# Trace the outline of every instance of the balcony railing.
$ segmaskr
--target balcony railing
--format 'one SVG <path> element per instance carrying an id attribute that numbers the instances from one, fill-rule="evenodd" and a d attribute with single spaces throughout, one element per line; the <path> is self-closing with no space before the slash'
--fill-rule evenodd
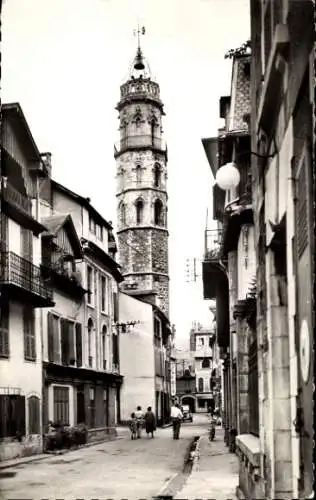
<path id="1" fill-rule="evenodd" d="M 218 261 L 220 257 L 221 243 L 223 232 L 221 229 L 217 229 L 213 230 L 205 230 L 205 252 L 204 259 L 207 261 Z"/>
<path id="2" fill-rule="evenodd" d="M 150 135 L 137 135 L 133 136 L 130 136 L 120 140 L 120 141 L 115 144 L 115 154 L 119 154 L 129 148 L 137 148 L 146 147 L 156 149 L 162 151 L 166 151 L 166 145 L 165 141 L 159 138 L 154 137 Z"/>
<path id="3" fill-rule="evenodd" d="M 11 251 L 2 251 L 0 254 L 0 281 L 1 285 L 12 285 L 22 290 L 27 291 L 35 295 L 48 300 L 52 300 L 53 295 L 53 291 L 46 283 L 42 277 L 40 268 L 36 266 L 29 261 L 23 258 Z"/>
<path id="4" fill-rule="evenodd" d="M 31 200 L 28 196 L 24 195 L 14 188 L 11 184 L 6 181 L 3 187 L 3 199 L 8 203 L 13 205 L 23 211 L 29 215 L 31 215 L 32 211 L 32 204 Z"/>

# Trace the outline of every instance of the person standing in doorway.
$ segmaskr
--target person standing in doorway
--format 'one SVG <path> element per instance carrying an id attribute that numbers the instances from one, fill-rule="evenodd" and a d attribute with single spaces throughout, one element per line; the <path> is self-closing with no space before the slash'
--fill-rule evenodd
<path id="1" fill-rule="evenodd" d="M 181 424 L 183 417 L 183 415 L 181 411 L 178 403 L 176 403 L 172 405 L 171 410 L 171 417 L 173 428 L 173 439 L 179 439 L 179 436 Z"/>
<path id="2" fill-rule="evenodd" d="M 140 439 L 141 437 L 141 432 L 143 424 L 143 420 L 144 416 L 141 406 L 137 406 L 137 410 L 136 410 L 135 414 L 137 425 L 137 438 Z"/>
<path id="3" fill-rule="evenodd" d="M 152 408 L 149 406 L 147 409 L 147 411 L 144 416 L 146 433 L 147 433 L 147 438 L 151 432 L 151 437 L 154 438 L 154 432 L 156 429 L 156 421 L 154 413 L 152 412 Z"/>

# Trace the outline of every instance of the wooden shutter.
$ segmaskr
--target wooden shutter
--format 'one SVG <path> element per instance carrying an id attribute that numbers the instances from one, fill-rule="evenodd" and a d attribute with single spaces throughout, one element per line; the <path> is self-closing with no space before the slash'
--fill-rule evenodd
<path id="1" fill-rule="evenodd" d="M 306 163 L 307 162 L 303 161 L 298 177 L 297 182 L 297 215 L 296 219 L 297 227 L 297 245 L 298 257 L 300 258 L 308 244 L 308 228 L 307 205 L 307 190 L 306 167 Z"/>
<path id="2" fill-rule="evenodd" d="M 0 313 L 0 357 L 4 358 L 8 358 L 10 353 L 9 352 L 9 304 L 4 302 L 1 306 Z"/>
<path id="3" fill-rule="evenodd" d="M 114 292 L 113 295 L 113 303 L 114 309 L 113 313 L 114 317 L 114 322 L 117 322 L 118 320 L 118 293 Z"/>
<path id="4" fill-rule="evenodd" d="M 69 348 L 68 327 L 68 322 L 65 318 L 61 318 L 60 325 L 61 323 L 61 360 L 62 364 L 68 365 L 69 363 Z"/>
<path id="5" fill-rule="evenodd" d="M 49 362 L 53 362 L 55 361 L 54 356 L 54 334 L 53 321 L 53 317 L 52 313 L 49 312 L 47 316 L 47 329 L 48 349 L 48 360 Z"/>
<path id="6" fill-rule="evenodd" d="M 0 395 L 0 438 L 8 437 L 10 435 L 9 431 L 10 413 L 10 403 L 9 396 L 7 395 Z"/>
<path id="7" fill-rule="evenodd" d="M 10 396 L 11 416 L 10 422 L 11 426 L 11 436 L 18 434 L 24 437 L 26 433 L 25 418 L 25 397 L 20 395 L 13 395 L 15 396 Z"/>
<path id="8" fill-rule="evenodd" d="M 26 360 L 32 361 L 36 361 L 36 341 L 35 332 L 34 313 L 33 309 L 27 306 L 25 306 L 23 310 L 23 314 L 24 336 L 24 356 Z"/>
<path id="9" fill-rule="evenodd" d="M 74 327 L 74 323 L 70 321 L 67 321 L 68 333 L 69 356 L 69 364 L 73 365 L 75 362 L 75 340 Z"/>
<path id="10" fill-rule="evenodd" d="M 77 367 L 81 367 L 82 365 L 82 326 L 80 323 L 76 323 L 75 327 L 76 343 L 76 355 Z"/>
<path id="11" fill-rule="evenodd" d="M 28 433 L 31 434 L 40 434 L 40 401 L 38 397 L 36 396 L 31 396 L 28 400 Z"/>

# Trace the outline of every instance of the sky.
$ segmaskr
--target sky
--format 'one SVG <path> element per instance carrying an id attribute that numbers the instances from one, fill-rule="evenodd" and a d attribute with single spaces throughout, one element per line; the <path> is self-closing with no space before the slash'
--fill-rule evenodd
<path id="1" fill-rule="evenodd" d="M 102 215 L 116 226 L 115 165 L 113 144 L 118 140 L 118 115 L 115 107 L 119 99 L 120 86 L 125 80 L 136 51 L 137 42 L 133 32 L 138 23 L 146 28 L 146 34 L 141 37 L 142 48 L 151 68 L 152 76 L 159 84 L 166 115 L 163 122 L 164 136 L 168 146 L 168 196 L 170 299 L 170 320 L 176 327 L 176 344 L 187 345 L 192 322 L 197 320 L 206 326 L 211 320 L 208 302 L 203 300 L 201 265 L 204 249 L 204 235 L 208 208 L 208 227 L 212 227 L 212 185 L 214 181 L 201 142 L 201 138 L 214 136 L 221 125 L 219 117 L 219 97 L 230 94 L 231 74 L 231 61 L 223 58 L 229 49 L 238 47 L 250 37 L 249 0 L 4 0 L 2 11 L 2 102 L 20 102 L 39 150 L 52 153 L 54 179 L 83 196 L 91 198 L 91 202 Z M 194 257 L 196 261 L 196 280 L 192 275 Z M 190 272 L 189 280 L 186 271 L 188 261 Z"/>

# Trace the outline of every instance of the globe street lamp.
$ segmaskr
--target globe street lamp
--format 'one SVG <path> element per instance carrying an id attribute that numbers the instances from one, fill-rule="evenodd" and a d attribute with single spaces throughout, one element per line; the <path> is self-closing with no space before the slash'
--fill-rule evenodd
<path id="1" fill-rule="evenodd" d="M 236 164 L 232 162 L 224 165 L 220 167 L 216 174 L 216 182 L 219 187 L 223 190 L 227 191 L 233 188 L 237 187 L 240 181 L 240 174 L 238 168 L 234 165 Z"/>

